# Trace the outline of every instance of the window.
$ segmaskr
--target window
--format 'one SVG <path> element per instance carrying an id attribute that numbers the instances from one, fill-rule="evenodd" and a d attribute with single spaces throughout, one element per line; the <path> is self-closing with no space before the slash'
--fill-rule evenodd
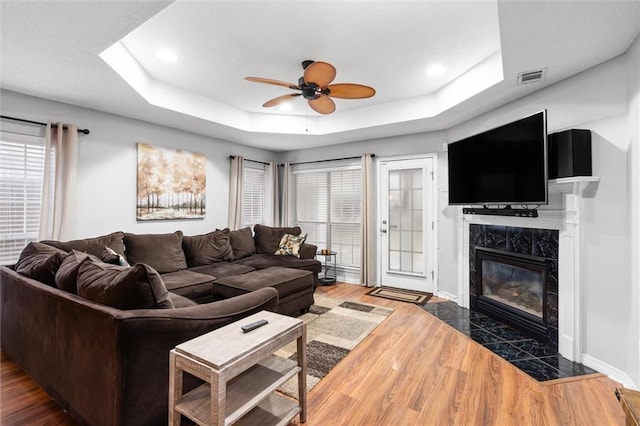
<path id="1" fill-rule="evenodd" d="M 302 228 L 304 233 L 308 233 L 307 241 L 321 248 L 329 248 L 337 253 L 337 265 L 343 268 L 359 268 L 360 259 L 361 183 L 361 168 L 337 168 L 331 170 L 294 172 L 294 195 L 293 212 L 294 224 Z"/>
<path id="2" fill-rule="evenodd" d="M 258 224 L 265 224 L 265 173 L 264 168 L 258 169 L 249 167 L 245 165 L 243 172 L 243 189 L 242 212 L 242 227 L 251 226 Z"/>
<path id="3" fill-rule="evenodd" d="M 0 264 L 6 265 L 15 263 L 25 245 L 38 239 L 42 187 L 44 167 L 45 143 L 44 138 L 33 135 L 28 135 L 6 132 L 0 132 Z"/>

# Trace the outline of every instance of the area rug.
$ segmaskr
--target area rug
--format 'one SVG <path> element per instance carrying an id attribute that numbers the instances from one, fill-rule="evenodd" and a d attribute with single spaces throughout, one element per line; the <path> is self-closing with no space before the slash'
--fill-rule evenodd
<path id="1" fill-rule="evenodd" d="M 299 317 L 306 323 L 307 337 L 307 393 L 316 385 L 324 377 L 380 324 L 391 314 L 394 310 L 369 304 L 351 302 L 315 294 L 315 304 L 310 307 L 310 312 Z M 297 375 L 280 387 L 280 391 L 297 398 L 298 390 Z M 296 343 L 294 342 L 276 352 L 276 355 L 296 360 Z"/>
<path id="2" fill-rule="evenodd" d="M 432 293 L 423 292 L 387 287 L 377 287 L 367 293 L 368 295 L 390 299 L 404 302 L 408 302 L 420 305 L 427 303 L 429 299 L 433 296 Z"/>

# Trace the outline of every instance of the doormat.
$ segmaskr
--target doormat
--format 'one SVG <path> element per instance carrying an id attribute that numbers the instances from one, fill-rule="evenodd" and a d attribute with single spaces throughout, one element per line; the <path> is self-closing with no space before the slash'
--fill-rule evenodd
<path id="1" fill-rule="evenodd" d="M 423 292 L 387 287 L 377 287 L 367 293 L 368 295 L 390 299 L 405 302 L 413 303 L 419 305 L 425 304 L 434 295 L 431 293 Z"/>
<path id="2" fill-rule="evenodd" d="M 307 393 L 324 377 L 380 324 L 392 313 L 393 309 L 367 304 L 332 298 L 316 294 L 314 304 L 310 308 L 310 312 L 298 317 L 306 323 L 307 344 Z M 297 399 L 298 395 L 297 375 L 281 386 L 278 390 Z M 296 342 L 292 342 L 274 354 L 297 361 L 296 348 Z"/>

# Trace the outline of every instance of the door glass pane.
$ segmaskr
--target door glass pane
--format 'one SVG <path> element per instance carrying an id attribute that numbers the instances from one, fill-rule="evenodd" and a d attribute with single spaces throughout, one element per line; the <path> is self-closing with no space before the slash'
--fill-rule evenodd
<path id="1" fill-rule="evenodd" d="M 421 189 L 423 188 L 422 175 L 422 170 L 420 169 L 413 169 L 412 172 L 412 188 L 415 189 Z"/>
<path id="2" fill-rule="evenodd" d="M 389 233 L 389 249 L 392 250 L 400 250 L 400 231 L 394 230 L 390 230 Z"/>
<path id="3" fill-rule="evenodd" d="M 389 270 L 395 272 L 424 273 L 423 220 L 423 193 L 422 188 L 423 170 L 419 168 L 402 170 L 392 170 L 388 172 L 389 198 L 389 209 L 387 217 L 389 218 Z"/>
<path id="4" fill-rule="evenodd" d="M 400 188 L 400 176 L 397 174 L 392 174 L 394 175 L 389 174 L 389 190 L 396 190 Z"/>
<path id="5" fill-rule="evenodd" d="M 412 247 L 414 252 L 419 253 L 423 252 L 422 251 L 423 243 L 423 233 L 418 231 L 412 233 L 413 235 L 413 243 Z"/>
<path id="6" fill-rule="evenodd" d="M 401 231 L 401 250 L 405 252 L 409 252 L 412 251 L 412 232 L 410 231 Z"/>
<path id="7" fill-rule="evenodd" d="M 405 230 L 411 230 L 413 225 L 412 224 L 412 211 L 408 209 L 403 209 L 400 213 L 401 216 L 400 229 Z"/>
<path id="8" fill-rule="evenodd" d="M 416 273 L 424 273 L 424 257 L 422 253 L 414 253 L 413 258 L 413 272 Z"/>
<path id="9" fill-rule="evenodd" d="M 400 270 L 400 252 L 398 251 L 391 251 L 390 249 L 389 254 L 389 269 L 392 270 Z"/>
<path id="10" fill-rule="evenodd" d="M 411 272 L 413 271 L 412 264 L 412 252 L 402 251 L 401 254 L 401 270 L 407 272 Z"/>
<path id="11" fill-rule="evenodd" d="M 415 189 L 411 192 L 413 192 L 413 202 L 412 206 L 413 210 L 422 209 L 422 201 L 423 193 L 422 189 Z"/>
<path id="12" fill-rule="evenodd" d="M 417 210 L 413 210 L 413 229 L 416 231 L 422 231 L 423 229 L 423 212 L 422 208 Z"/>

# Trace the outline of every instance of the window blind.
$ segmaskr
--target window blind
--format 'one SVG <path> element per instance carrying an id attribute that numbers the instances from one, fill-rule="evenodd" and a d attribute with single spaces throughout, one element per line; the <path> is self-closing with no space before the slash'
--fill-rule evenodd
<path id="1" fill-rule="evenodd" d="M 252 226 L 256 224 L 264 224 L 265 218 L 265 173 L 264 169 L 257 169 L 244 167 L 243 174 L 243 189 L 242 212 L 242 226 Z"/>
<path id="2" fill-rule="evenodd" d="M 12 134 L 3 132 L 0 136 L 0 264 L 6 265 L 15 263 L 25 245 L 32 241 L 37 240 L 40 220 L 40 212 L 45 150 L 43 138 L 32 136 Z"/>
<path id="3" fill-rule="evenodd" d="M 348 168 L 343 170 L 339 169 L 331 170 L 294 172 L 294 197 L 293 210 L 294 224 L 302 228 L 304 233 L 308 233 L 307 241 L 321 248 L 328 248 L 337 252 L 337 262 L 340 267 L 359 268 L 360 254 L 360 232 L 361 210 L 360 202 L 361 186 L 361 169 Z"/>

